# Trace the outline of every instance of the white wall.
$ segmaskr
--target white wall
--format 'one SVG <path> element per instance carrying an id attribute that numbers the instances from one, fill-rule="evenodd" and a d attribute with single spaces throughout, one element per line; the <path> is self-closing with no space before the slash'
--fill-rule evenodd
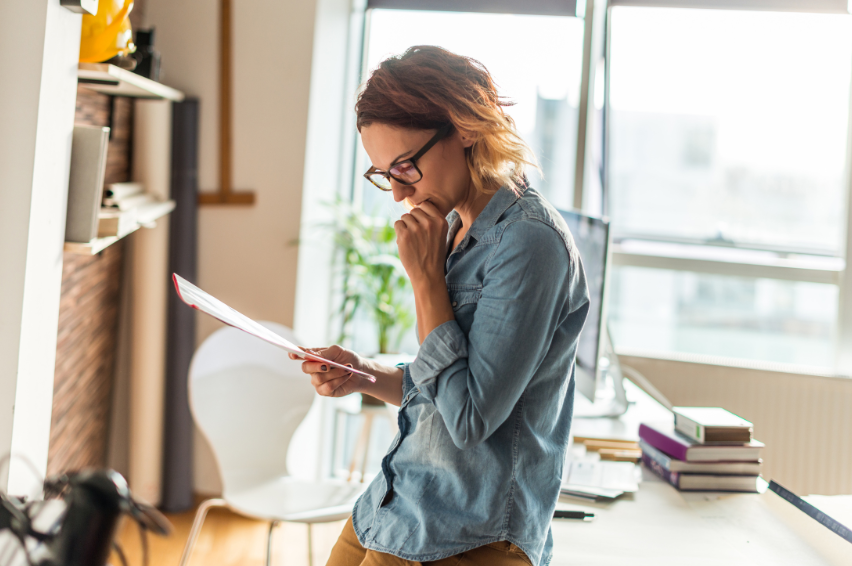
<path id="1" fill-rule="evenodd" d="M 43 476 L 46 470 L 51 416 L 68 179 L 76 93 L 76 69 L 80 37 L 81 17 L 60 6 L 58 0 L 0 1 L 0 138 L 0 314 L 0 457 L 11 451 L 26 456 Z M 38 487 L 39 481 L 22 462 L 16 459 L 0 477 L 0 489 L 22 494 Z"/>
<path id="2" fill-rule="evenodd" d="M 329 16 L 328 5 L 321 1 L 282 2 L 277 0 L 249 0 L 234 3 L 233 40 L 233 169 L 235 190 L 253 190 L 257 196 L 255 206 L 201 207 L 199 214 L 199 285 L 250 317 L 294 326 L 298 248 L 290 244 L 300 236 L 312 67 L 316 25 L 319 11 Z M 146 25 L 156 26 L 156 47 L 162 54 L 163 82 L 201 99 L 200 189 L 213 191 L 218 185 L 218 3 L 199 0 L 148 0 L 145 13 Z M 196 491 L 212 494 L 220 489 L 208 450 L 200 436 L 196 435 Z M 199 343 L 219 326 L 211 318 L 199 315 Z M 336 146 L 337 139 L 326 139 L 322 144 Z M 334 6 L 344 6 L 346 2 L 334 0 Z M 324 69 L 331 77 L 336 69 Z M 313 97 L 321 105 L 324 96 Z"/>

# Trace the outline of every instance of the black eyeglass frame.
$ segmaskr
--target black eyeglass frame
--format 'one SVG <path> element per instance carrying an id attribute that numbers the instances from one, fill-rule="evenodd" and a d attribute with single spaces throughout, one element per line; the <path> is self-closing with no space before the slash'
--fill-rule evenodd
<path id="1" fill-rule="evenodd" d="M 408 182 L 400 179 L 388 171 L 382 171 L 373 166 L 366 172 L 362 175 L 375 186 L 381 190 L 387 192 L 392 191 L 392 188 L 385 188 L 376 183 L 370 176 L 378 174 L 389 180 L 392 178 L 403 185 L 409 186 L 417 183 L 423 178 L 423 174 L 417 166 L 415 162 L 419 159 L 437 143 L 449 135 L 453 129 L 452 123 L 448 123 L 440 128 L 432 138 L 417 152 L 411 157 L 392 163 L 389 168 L 389 170 L 405 162 L 410 162 L 420 177 L 415 181 Z"/>

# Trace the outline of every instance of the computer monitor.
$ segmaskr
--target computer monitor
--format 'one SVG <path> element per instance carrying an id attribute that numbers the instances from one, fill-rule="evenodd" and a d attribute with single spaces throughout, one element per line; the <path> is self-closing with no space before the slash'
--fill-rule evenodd
<path id="1" fill-rule="evenodd" d="M 618 360 L 613 351 L 606 323 L 606 313 L 608 289 L 608 274 L 610 261 L 609 236 L 610 225 L 608 220 L 574 211 L 560 211 L 570 230 L 584 266 L 590 299 L 590 307 L 585 324 L 580 336 L 577 350 L 575 376 L 577 390 L 595 406 L 581 406 L 579 411 L 587 416 L 603 416 L 620 414 L 627 408 Z M 601 392 L 608 394 L 601 399 Z"/>

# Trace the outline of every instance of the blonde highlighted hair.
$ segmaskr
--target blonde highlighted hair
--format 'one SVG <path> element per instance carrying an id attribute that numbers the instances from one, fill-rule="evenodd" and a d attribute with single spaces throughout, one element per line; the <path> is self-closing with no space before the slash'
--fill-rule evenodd
<path id="1" fill-rule="evenodd" d="M 358 130 L 374 122 L 409 129 L 437 129 L 451 122 L 455 129 L 472 139 L 474 143 L 465 151 L 474 189 L 490 194 L 505 185 L 520 193 L 527 187 L 524 173 L 527 168 L 539 169 L 534 154 L 518 134 L 513 119 L 502 110 L 513 103 L 498 95 L 496 86 L 489 72 L 480 62 L 434 46 L 412 46 L 401 55 L 387 58 L 373 71 L 360 92 L 356 105 Z"/>

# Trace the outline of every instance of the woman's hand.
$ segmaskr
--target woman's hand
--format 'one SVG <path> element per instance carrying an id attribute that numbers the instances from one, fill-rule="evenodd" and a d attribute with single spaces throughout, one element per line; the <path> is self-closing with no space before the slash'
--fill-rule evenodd
<path id="1" fill-rule="evenodd" d="M 447 253 L 447 242 L 448 224 L 445 218 L 431 202 L 425 202 L 395 223 L 400 259 L 411 280 L 415 298 L 418 333 L 421 343 L 434 328 L 454 318 L 445 281 L 444 269 Z"/>
<path id="2" fill-rule="evenodd" d="M 311 376 L 311 382 L 319 395 L 333 397 L 341 397 L 356 392 L 360 392 L 367 381 L 359 375 L 322 363 L 308 360 L 302 363 L 302 371 Z M 319 356 L 334 362 L 350 366 L 357 370 L 364 371 L 364 364 L 362 358 L 355 353 L 339 346 L 335 345 L 327 348 L 305 348 L 306 352 Z M 296 360 L 301 359 L 297 355 L 290 353 L 290 359 Z"/>
<path id="3" fill-rule="evenodd" d="M 444 266 L 446 261 L 448 224 L 445 218 L 432 203 L 427 201 L 403 216 L 394 225 L 396 233 L 400 259 L 415 288 L 423 284 L 428 284 L 444 280 Z"/>

